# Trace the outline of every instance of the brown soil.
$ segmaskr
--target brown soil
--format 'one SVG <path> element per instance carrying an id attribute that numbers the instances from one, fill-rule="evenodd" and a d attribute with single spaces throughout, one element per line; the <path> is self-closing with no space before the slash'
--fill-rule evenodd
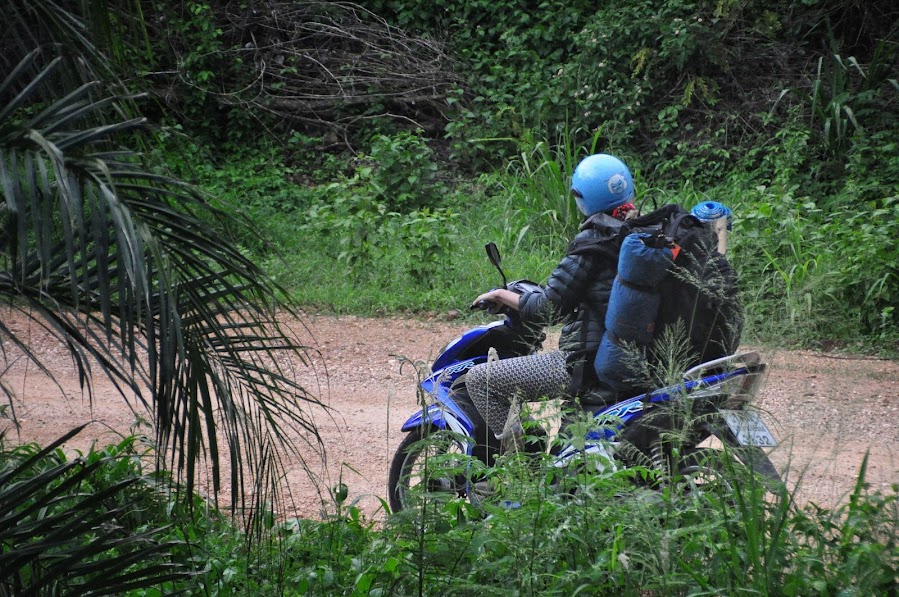
<path id="1" fill-rule="evenodd" d="M 300 368 L 300 380 L 333 410 L 313 412 L 326 452 L 325 464 L 306 448 L 306 466 L 297 461 L 289 465 L 285 480 L 291 496 L 282 513 L 287 516 L 315 517 L 334 510 L 327 489 L 341 480 L 349 487 L 350 497 L 364 512 L 377 518 L 391 456 L 402 437 L 401 424 L 418 408 L 416 392 L 417 376 L 409 361 L 429 362 L 443 344 L 468 326 L 458 322 L 318 316 L 308 316 L 291 327 L 319 353 L 310 366 Z M 872 489 L 888 491 L 891 484 L 899 483 L 899 363 L 874 359 L 847 358 L 802 352 L 760 349 L 770 364 L 770 375 L 758 402 L 767 413 L 766 419 L 781 444 L 770 455 L 796 492 L 798 499 L 831 506 L 843 500 L 854 485 L 864 454 L 870 451 L 867 479 Z M 103 446 L 134 430 L 152 435 L 146 427 L 135 427 L 138 421 L 149 418 L 138 404 L 133 409 L 104 379 L 98 379 L 92 406 L 83 395 L 65 348 L 48 341 L 36 328 L 30 334 L 25 321 L 4 311 L 2 321 L 20 334 L 26 334 L 37 353 L 54 370 L 57 386 L 11 350 L 1 355 L 2 382 L 15 391 L 16 397 L 12 402 L 20 427 L 17 432 L 9 419 L 0 419 L 0 430 L 6 429 L 6 444 L 34 441 L 45 445 L 77 425 L 90 422 L 88 428 L 67 445 L 74 450 L 85 450 L 95 441 Z M 309 438 L 295 437 L 298 444 Z"/>

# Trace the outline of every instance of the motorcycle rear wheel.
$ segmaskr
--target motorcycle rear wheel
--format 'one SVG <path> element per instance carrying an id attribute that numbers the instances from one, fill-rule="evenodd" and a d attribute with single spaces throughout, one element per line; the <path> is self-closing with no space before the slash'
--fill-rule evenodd
<path id="1" fill-rule="evenodd" d="M 442 495 L 446 497 L 465 496 L 465 476 L 451 469 L 461 467 L 466 448 L 454 434 L 447 430 L 433 427 L 418 427 L 409 432 L 397 448 L 391 463 L 388 478 L 388 501 L 393 512 L 420 505 L 424 500 Z M 454 464 L 452 457 L 454 454 L 459 456 L 458 462 Z M 434 459 L 442 455 L 448 455 L 449 459 Z"/>
<path id="2" fill-rule="evenodd" d="M 729 448 L 725 450 L 715 448 L 703 447 L 696 448 L 684 456 L 678 464 L 677 475 L 680 480 L 681 490 L 687 492 L 706 491 L 718 485 L 730 492 L 736 490 L 737 486 L 745 486 L 746 482 L 757 483 L 767 492 L 774 491 L 781 483 L 781 477 L 762 449 L 754 447 Z"/>

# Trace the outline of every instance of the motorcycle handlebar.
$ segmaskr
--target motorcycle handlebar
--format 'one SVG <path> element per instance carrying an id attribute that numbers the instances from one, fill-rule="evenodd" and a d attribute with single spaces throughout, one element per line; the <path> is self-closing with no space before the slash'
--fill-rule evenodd
<path id="1" fill-rule="evenodd" d="M 470 309 L 475 310 L 482 310 L 492 314 L 500 314 L 508 312 L 508 307 L 499 304 L 493 301 L 485 300 L 481 300 L 475 304 L 471 305 Z"/>
<path id="2" fill-rule="evenodd" d="M 470 306 L 471 310 L 482 310 L 494 315 L 503 315 L 510 316 L 514 314 L 515 310 L 505 305 L 487 300 L 482 300 Z M 540 289 L 539 285 L 529 280 L 524 279 L 510 282 L 505 286 L 506 289 L 520 295 L 529 290 L 536 289 Z"/>

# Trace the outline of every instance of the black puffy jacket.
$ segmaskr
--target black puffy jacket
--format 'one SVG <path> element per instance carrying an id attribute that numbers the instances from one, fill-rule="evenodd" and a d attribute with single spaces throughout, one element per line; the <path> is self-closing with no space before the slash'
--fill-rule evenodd
<path id="1" fill-rule="evenodd" d="M 566 255 L 552 273 L 543 287 L 520 296 L 519 309 L 524 321 L 533 325 L 545 326 L 564 322 L 559 342 L 559 349 L 570 353 L 569 368 L 572 374 L 571 393 L 577 393 L 592 377 L 592 363 L 605 330 L 605 317 L 610 295 L 617 270 L 617 254 L 620 247 L 620 233 L 623 222 L 602 212 L 587 219 L 569 246 Z"/>

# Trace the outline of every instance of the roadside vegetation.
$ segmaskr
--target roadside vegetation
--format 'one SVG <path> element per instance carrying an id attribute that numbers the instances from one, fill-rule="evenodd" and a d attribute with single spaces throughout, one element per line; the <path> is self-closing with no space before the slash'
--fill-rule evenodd
<path id="1" fill-rule="evenodd" d="M 720 200 L 735 211 L 731 256 L 740 274 L 749 320 L 748 338 L 800 346 L 895 351 L 899 327 L 899 273 L 894 245 L 899 221 L 897 18 L 893 3 L 823 0 L 782 4 L 765 2 L 625 2 L 596 10 L 594 2 L 531 5 L 473 0 L 452 4 L 382 0 L 362 8 L 336 3 L 326 10 L 316 3 L 302 4 L 308 27 L 296 32 L 262 11 L 240 28 L 234 6 L 191 2 L 165 14 L 182 28 L 163 31 L 151 20 L 145 26 L 169 41 L 152 49 L 156 63 L 177 64 L 176 75 L 155 75 L 176 90 L 158 99 L 166 105 L 159 117 L 169 133 L 156 159 L 230 205 L 240 207 L 280 251 L 246 242 L 244 247 L 307 306 L 343 312 L 442 312 L 463 307 L 472 295 L 494 282 L 481 266 L 484 242 L 497 241 L 515 274 L 539 280 L 548 273 L 579 221 L 566 191 L 568 177 L 579 159 L 593 151 L 614 152 L 633 166 L 644 207 L 675 201 L 690 207 L 701 200 Z M 341 50 L 315 55 L 318 68 L 302 52 L 328 27 L 367 38 L 365 45 L 331 40 Z M 345 110 L 309 112 L 282 100 L 286 88 L 303 83 L 306 96 L 316 91 Z M 387 43 L 428 48 L 431 67 L 397 58 Z M 368 75 L 365 93 L 336 70 L 339 60 L 350 60 Z M 422 77 L 433 82 L 424 101 L 410 90 L 389 87 L 397 79 L 418 83 Z M 189 49 L 199 35 L 204 51 Z M 373 55 L 379 47 L 392 61 Z"/>
<path id="2" fill-rule="evenodd" d="M 361 6 L 342 2 L 117 0 L 47 3 L 11 0 L 0 11 L 6 30 L 0 37 L 0 293 L 8 304 L 46 322 L 79 364 L 88 393 L 93 370 L 109 376 L 125 389 L 145 392 L 157 427 L 151 453 L 135 438 L 73 459 L 58 447 L 16 446 L 0 437 L 0 592 L 12 594 L 462 594 L 475 590 L 499 594 L 733 594 L 745 590 L 767 595 L 895 594 L 899 585 L 897 485 L 886 494 L 869 492 L 863 466 L 853 493 L 835 509 L 794 503 L 785 488 L 767 488 L 731 465 L 701 491 L 682 491 L 687 480 L 646 469 L 586 476 L 573 492 L 550 491 L 552 470 L 510 457 L 489 474 L 513 492 L 482 504 L 433 501 L 378 522 L 365 518 L 337 485 L 326 520 L 277 520 L 269 509 L 282 424 L 303 428 L 315 445 L 315 427 L 302 410 L 311 397 L 274 366 L 281 351 L 303 352 L 273 321 L 279 309 L 436 316 L 465 308 L 473 295 L 498 282 L 482 251 L 486 241 L 498 242 L 509 276 L 543 280 L 579 223 L 566 186 L 576 161 L 595 150 L 616 153 L 633 166 L 641 206 L 721 200 L 735 213 L 729 253 L 741 279 L 749 341 L 896 354 L 899 343 L 899 11 L 892 1 L 632 0 L 617 3 L 376 0 Z M 192 493 L 197 464 L 224 443 L 247 458 L 250 479 L 234 478 L 253 500 L 248 519 L 231 519 Z M 0 341 L 41 365 L 26 341 L 0 322 Z M 655 481 L 652 491 L 633 489 L 632 474 Z"/>
<path id="3" fill-rule="evenodd" d="M 189 507 L 159 489 L 178 490 L 165 475 L 143 473 L 138 456 L 146 450 L 136 437 L 71 460 L 60 448 L 42 452 L 32 445 L 0 451 L 0 505 L 5 518 L 0 530 L 0 586 L 14 595 L 28 592 L 135 595 L 457 595 L 476 593 L 490 595 L 656 594 L 889 595 L 896 593 L 899 547 L 895 526 L 899 517 L 899 485 L 886 494 L 868 490 L 863 464 L 854 488 L 844 504 L 831 508 L 795 503 L 786 488 L 766 487 L 760 479 L 728 461 L 704 463 L 719 473 L 699 485 L 693 476 L 663 475 L 646 467 L 560 478 L 557 468 L 526 455 L 510 454 L 485 472 L 500 490 L 477 504 L 422 494 L 422 504 L 382 520 L 367 517 L 347 499 L 345 487 L 334 486 L 323 519 L 278 519 L 265 513 L 262 540 L 244 532 L 211 504 L 197 500 Z M 469 462 L 458 459 L 430 463 L 455 475 L 466 472 Z M 130 588 L 155 575 L 155 582 L 142 588 Z M 80 491 L 65 490 L 76 483 Z"/>

